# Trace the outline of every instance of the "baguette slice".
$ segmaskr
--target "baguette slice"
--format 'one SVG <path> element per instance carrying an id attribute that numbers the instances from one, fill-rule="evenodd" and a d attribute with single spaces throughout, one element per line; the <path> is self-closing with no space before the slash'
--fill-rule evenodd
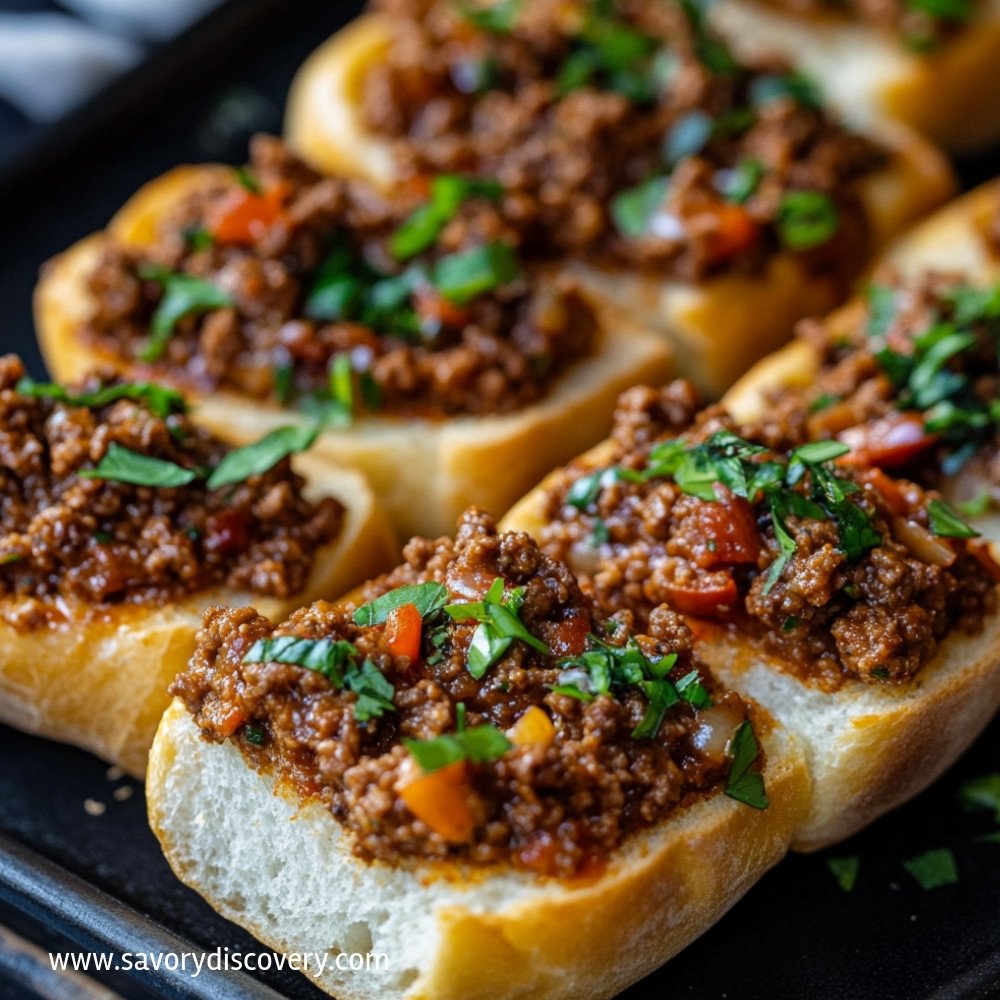
<path id="1" fill-rule="evenodd" d="M 468 870 L 428 865 L 406 868 L 361 861 L 352 854 L 348 837 L 322 803 L 302 803 L 275 779 L 249 768 L 235 745 L 207 743 L 180 702 L 175 701 L 163 718 L 151 755 L 147 789 L 150 822 L 176 874 L 220 911 L 276 950 L 324 953 L 332 965 L 336 954 L 358 952 L 388 955 L 389 970 L 325 971 L 316 984 L 343 1000 L 415 998 L 490 1000 L 520 997 L 581 999 L 611 996 L 656 968 L 714 923 L 784 853 L 807 800 L 806 776 L 795 741 L 775 726 L 762 738 L 768 761 L 764 774 L 770 805 L 766 811 L 753 810 L 719 794 L 698 801 L 659 826 L 630 839 L 599 876 L 569 882 L 539 879 L 509 868 Z"/>
<path id="2" fill-rule="evenodd" d="M 117 606 L 108 608 L 67 607 L 68 621 L 24 631 L 0 620 L 0 720 L 30 733 L 81 746 L 141 779 L 145 773 L 147 756 L 161 715 L 170 701 L 166 688 L 191 657 L 204 610 L 211 605 L 257 603 L 267 615 L 284 616 L 302 603 L 337 594 L 395 561 L 395 541 L 368 485 L 357 472 L 338 470 L 312 456 L 297 456 L 295 466 L 308 480 L 307 496 L 335 496 L 347 509 L 340 537 L 319 551 L 305 589 L 290 599 L 264 598 L 222 587 L 191 595 L 179 602 L 162 607 Z"/>
<path id="3" fill-rule="evenodd" d="M 748 60 L 775 54 L 806 72 L 819 83 L 828 100 L 852 122 L 875 133 L 885 122 L 904 122 L 949 150 L 967 153 L 987 147 L 1000 137 L 1000 2 L 987 0 L 970 23 L 929 53 L 919 53 L 907 48 L 904 40 L 845 17 L 795 17 L 756 0 L 720 0 L 710 8 L 712 20 L 740 57 Z"/>
<path id="4" fill-rule="evenodd" d="M 672 366 L 668 349 L 660 338 L 630 322 L 623 322 L 616 309 L 597 303 L 601 332 L 594 352 L 558 376 L 546 398 L 515 413 L 493 417 L 465 417 L 437 420 L 384 416 L 364 417 L 345 430 L 325 430 L 313 450 L 336 465 L 362 470 L 402 537 L 448 533 L 460 513 L 471 504 L 503 511 L 548 470 L 594 442 L 607 432 L 617 393 L 636 382 L 666 378 Z M 35 316 L 42 351 L 51 372 L 58 380 L 71 381 L 101 365 L 135 376 L 139 368 L 83 342 L 77 331 L 95 308 L 86 281 L 109 238 L 139 249 L 154 242 L 161 221 L 182 198 L 228 170 L 217 166 L 177 168 L 143 187 L 112 220 L 107 231 L 84 239 L 48 264 L 35 294 Z M 297 412 L 221 389 L 196 400 L 198 420 L 219 436 L 241 443 L 304 418 Z M 156 368 L 155 375 L 162 381 L 169 373 Z"/>
<path id="5" fill-rule="evenodd" d="M 917 279 L 928 270 L 953 272 L 974 283 L 997 279 L 1000 274 L 1000 260 L 983 239 L 983 233 L 989 221 L 1000 213 L 1000 186 L 992 181 L 957 199 L 914 228 L 889 247 L 880 262 L 905 278 Z M 761 416 L 770 393 L 783 388 L 800 389 L 809 385 L 819 371 L 820 361 L 814 349 L 805 341 L 795 340 L 773 354 L 762 359 L 731 387 L 723 398 L 722 404 L 740 422 L 751 423 Z M 1000 512 L 990 511 L 968 519 L 990 544 L 996 557 L 1000 557 Z M 856 326 L 864 306 L 855 300 L 835 311 L 824 321 L 831 331 L 848 330 Z"/>
<path id="6" fill-rule="evenodd" d="M 577 273 L 603 301 L 628 308 L 635 318 L 668 339 L 680 374 L 691 379 L 708 397 L 717 397 L 754 361 L 786 341 L 797 318 L 826 311 L 843 298 L 842 278 L 808 271 L 792 253 L 775 254 L 760 275 L 723 274 L 697 284 L 660 279 L 623 268 L 603 269 L 578 264 Z M 310 57 L 299 72 L 291 90 L 286 121 L 286 137 L 297 153 L 319 170 L 358 176 L 385 188 L 397 179 L 391 144 L 366 129 L 359 103 L 367 69 L 385 55 L 389 42 L 384 19 L 375 13 L 360 17 L 332 37 Z M 910 130 L 896 125 L 880 127 L 877 139 L 890 150 L 890 160 L 881 171 L 861 181 L 858 192 L 871 219 L 873 246 L 880 247 L 904 226 L 934 208 L 952 193 L 954 184 L 950 168 L 941 154 Z"/>
<path id="7" fill-rule="evenodd" d="M 804 748 L 813 790 L 809 812 L 794 834 L 793 850 L 814 851 L 842 840 L 923 790 L 950 767 L 986 726 L 1000 706 L 1000 613 L 992 615 L 978 636 L 950 635 L 912 681 L 903 685 L 875 685 L 849 680 L 838 692 L 826 693 L 807 685 L 741 637 L 727 634 L 714 624 L 698 622 L 695 629 L 697 651 L 725 686 L 761 704 L 780 724 L 793 732 Z M 544 495 L 559 473 L 554 472 L 510 511 L 499 526 L 502 531 L 524 531 L 538 538 L 544 525 Z M 585 454 L 577 463 L 586 468 L 600 468 L 610 461 L 612 450 L 608 441 Z"/>

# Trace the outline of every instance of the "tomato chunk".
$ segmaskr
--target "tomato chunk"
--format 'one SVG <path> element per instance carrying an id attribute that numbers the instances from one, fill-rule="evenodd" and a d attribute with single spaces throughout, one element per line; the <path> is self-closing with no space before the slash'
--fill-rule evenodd
<path id="1" fill-rule="evenodd" d="M 702 569 L 716 566 L 752 564 L 757 562 L 762 546 L 760 535 L 750 504 L 743 498 L 731 494 L 721 501 L 702 503 L 696 515 L 698 527 L 705 540 L 704 546 L 699 546 L 696 555 L 696 562 Z"/>
<path id="2" fill-rule="evenodd" d="M 217 242 L 251 245 L 282 215 L 286 192 L 281 185 L 263 193 L 259 193 L 242 188 L 232 191 L 211 215 L 209 228 Z"/>
<path id="3" fill-rule="evenodd" d="M 895 468 L 906 464 L 931 447 L 936 441 L 935 435 L 926 432 L 922 415 L 914 410 L 901 413 L 894 413 L 842 431 L 837 439 L 851 447 L 851 452 L 839 460 L 844 464 Z"/>
<path id="4" fill-rule="evenodd" d="M 472 792 L 468 774 L 468 764 L 464 761 L 457 761 L 432 772 L 420 774 L 401 788 L 400 797 L 403 803 L 412 814 L 445 839 L 453 843 L 466 843 L 472 838 L 475 824 L 470 802 Z"/>
<path id="5" fill-rule="evenodd" d="M 739 595 L 735 580 L 727 574 L 715 574 L 710 583 L 703 587 L 691 586 L 667 586 L 665 590 L 668 603 L 680 613 L 700 617 L 714 617 L 726 614 L 735 608 Z"/>
<path id="6" fill-rule="evenodd" d="M 878 468 L 865 470 L 863 478 L 879 492 L 892 512 L 898 516 L 906 516 L 909 512 L 910 506 L 899 484 Z"/>
<path id="7" fill-rule="evenodd" d="M 759 227 L 748 211 L 740 205 L 721 201 L 709 208 L 709 213 L 715 217 L 716 226 L 708 235 L 708 251 L 713 262 L 718 263 L 729 259 L 752 245 L 758 237 Z"/>
<path id="8" fill-rule="evenodd" d="M 459 328 L 467 324 L 471 316 L 470 311 L 451 302 L 432 289 L 421 287 L 414 294 L 414 304 L 419 317 L 426 324 L 451 328 Z"/>
<path id="9" fill-rule="evenodd" d="M 422 633 L 422 617 L 414 604 L 408 603 L 392 610 L 387 617 L 384 642 L 386 650 L 395 656 L 406 656 L 412 661 L 418 660 L 420 656 Z"/>

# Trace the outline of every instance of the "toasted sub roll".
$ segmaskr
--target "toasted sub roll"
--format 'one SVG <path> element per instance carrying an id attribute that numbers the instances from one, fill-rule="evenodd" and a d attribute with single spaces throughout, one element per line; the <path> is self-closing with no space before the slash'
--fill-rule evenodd
<path id="1" fill-rule="evenodd" d="M 361 475 L 303 454 L 294 463 L 307 482 L 301 495 L 312 504 L 333 497 L 342 508 L 334 535 L 307 556 L 305 583 L 287 598 L 256 583 L 243 590 L 225 583 L 170 591 L 171 571 L 158 569 L 172 558 L 174 542 L 164 538 L 163 514 L 137 514 L 95 489 L 85 510 L 63 491 L 84 480 L 75 473 L 58 472 L 58 494 L 49 496 L 26 524 L 15 520 L 20 503 L 11 503 L 11 522 L 0 526 L 0 536 L 13 547 L 0 556 L 6 574 L 27 566 L 36 578 L 16 581 L 0 593 L 0 720 L 28 732 L 80 746 L 142 778 L 158 720 L 169 703 L 168 686 L 192 655 L 195 635 L 206 607 L 256 599 L 274 615 L 284 614 L 303 601 L 339 593 L 394 557 L 395 542 L 371 490 Z M 18 471 L 42 446 L 35 441 L 22 454 L 23 420 L 8 433 L 7 481 L 24 479 L 25 506 L 34 505 L 39 478 Z M 257 529 L 246 517 L 233 522 L 230 507 L 208 518 L 214 545 L 242 545 L 237 537 Z M 148 534 L 153 551 L 143 552 L 137 566 L 112 533 L 87 535 L 91 515 L 97 524 L 137 531 L 136 549 Z M 51 469 L 66 462 L 67 449 L 76 445 L 69 431 L 46 460 Z M 264 573 L 276 572 L 285 556 L 265 547 L 256 564 Z M 74 410 L 62 410 L 47 419 L 58 428 L 73 428 Z M 99 424 L 98 434 L 115 436 L 127 415 L 118 413 L 113 424 Z M 48 550 L 55 543 L 73 553 L 63 564 Z M 52 575 L 54 591 L 41 593 L 39 579 Z M 286 542 L 292 560 L 302 556 L 293 537 Z M 275 482 L 274 501 L 286 485 Z M 199 567 L 186 565 L 179 572 L 197 572 Z M 107 589 L 107 600 L 92 592 Z M 158 503 L 154 495 L 141 502 Z M 145 431 L 154 441 L 158 431 Z"/>
<path id="2" fill-rule="evenodd" d="M 844 278 L 825 268 L 808 268 L 799 256 L 781 250 L 769 256 L 758 273 L 719 272 L 694 282 L 656 276 L 655 269 L 640 272 L 618 265 L 602 267 L 589 262 L 578 266 L 578 273 L 603 300 L 628 307 L 635 317 L 668 339 L 680 373 L 692 380 L 708 397 L 717 397 L 755 360 L 785 341 L 796 318 L 826 310 L 843 298 Z M 285 131 L 291 146 L 318 169 L 357 176 L 388 188 L 399 178 L 391 144 L 367 127 L 359 104 L 366 73 L 385 53 L 390 42 L 381 14 L 365 14 L 332 37 L 305 63 L 291 88 Z M 907 128 L 882 126 L 877 138 L 888 152 L 888 161 L 879 169 L 856 182 L 856 194 L 868 215 L 871 245 L 857 251 L 862 256 L 882 245 L 900 229 L 945 200 L 954 188 L 950 168 L 939 153 Z"/>
<path id="3" fill-rule="evenodd" d="M 793 738 L 713 685 L 708 714 L 678 702 L 655 731 L 628 734 L 646 697 L 617 686 L 585 705 L 540 685 L 552 667 L 518 639 L 498 654 L 478 683 L 465 674 L 466 637 L 480 625 L 463 617 L 462 606 L 495 611 L 501 598 L 529 641 L 544 637 L 551 655 L 583 650 L 583 635 L 573 623 L 593 622 L 575 583 L 522 536 L 496 536 L 475 511 L 465 518 L 456 542 L 420 543 L 435 552 L 431 563 L 416 548 L 390 581 L 418 591 L 437 586 L 426 573 L 439 577 L 454 605 L 394 604 L 383 629 L 351 628 L 352 607 L 316 605 L 278 627 L 277 636 L 344 641 L 395 686 L 383 715 L 354 726 L 340 714 L 351 702 L 304 669 L 261 661 L 275 655 L 273 625 L 246 609 L 209 616 L 200 650 L 175 688 L 179 697 L 163 718 L 151 757 L 147 791 L 150 821 L 175 872 L 224 914 L 279 951 L 310 950 L 329 956 L 329 968 L 315 982 L 339 998 L 610 997 L 672 956 L 721 916 L 784 851 L 806 804 L 805 769 Z M 750 712 L 766 759 L 760 773 L 768 804 L 752 808 L 713 785 L 670 804 L 662 796 L 662 780 L 706 780 L 681 775 L 659 754 L 693 736 L 718 712 L 738 714 L 719 733 Z M 488 731 L 501 744 L 468 761 L 428 763 L 422 755 L 434 744 Z M 406 791 L 430 779 L 464 790 L 436 819 Z M 218 731 L 233 696 L 241 700 L 256 727 L 253 742 Z M 388 965 L 352 973 L 332 967 L 335 955 L 351 951 L 386 956 Z M 395 614 L 404 610 L 424 623 L 419 645 L 401 655 Z M 308 696 L 311 720 L 291 729 L 268 707 Z M 615 787 L 634 785 L 649 818 L 628 820 Z M 344 773 L 326 757 L 322 735 L 336 718 Z M 480 802 L 474 828 L 452 833 L 467 800 Z M 385 602 L 402 592 L 377 580 L 365 593 Z M 598 852 L 580 869 L 566 843 Z M 321 785 L 324 797 L 303 795 L 301 781 Z M 689 670 L 682 651 L 671 677 Z M 296 746 L 291 773 L 282 748 Z M 249 875 L 271 871 L 280 860 L 281 877 Z M 495 686 L 506 676 L 513 682 L 508 692 Z M 400 730 L 412 738 L 399 747 Z"/>
<path id="4" fill-rule="evenodd" d="M 521 872 L 402 869 L 355 859 L 342 829 L 319 803 L 303 805 L 274 779 L 249 768 L 235 747 L 207 744 L 181 704 L 175 702 L 163 717 L 151 755 L 146 788 L 150 822 L 175 873 L 222 914 L 277 951 L 314 951 L 330 956 L 353 952 L 388 955 L 389 970 L 350 972 L 329 968 L 315 983 L 337 998 L 443 998 L 495 1000 L 507 997 L 608 998 L 659 966 L 713 925 L 784 852 L 790 832 L 788 818 L 801 808 L 805 782 L 798 760 L 779 729 L 768 740 L 766 781 L 771 804 L 766 814 L 754 813 L 721 796 L 698 803 L 679 816 L 629 842 L 598 877 L 577 882 L 541 881 Z M 278 875 L 252 874 L 271 871 L 276 858 L 282 858 Z"/>
<path id="5" fill-rule="evenodd" d="M 902 297 L 935 293 L 944 297 L 958 289 L 984 290 L 998 279 L 1000 260 L 989 236 L 1000 217 L 1000 192 L 993 182 L 975 190 L 953 202 L 894 243 L 873 270 L 875 284 L 884 276 Z M 808 333 L 755 365 L 725 396 L 722 403 L 740 424 L 751 425 L 765 421 L 776 402 L 790 395 L 803 398 L 822 395 L 821 377 L 836 367 L 837 354 L 825 365 L 816 335 Z M 983 492 L 992 495 L 992 502 L 968 513 L 967 521 L 983 534 L 997 552 L 1000 545 L 1000 515 L 997 508 L 1000 488 L 991 481 L 996 443 L 975 431 L 963 438 L 959 432 L 949 447 L 952 454 L 961 446 L 975 446 L 972 455 L 955 470 L 948 468 L 946 453 L 935 456 L 933 446 L 898 460 L 890 447 L 875 449 L 873 463 L 889 468 L 901 461 L 910 473 L 919 476 L 921 467 L 949 499 L 968 504 Z M 823 341 L 859 344 L 859 334 L 871 316 L 871 307 L 856 299 L 822 320 Z M 995 353 L 974 344 L 971 350 L 983 352 L 963 362 L 968 350 L 956 353 L 943 367 L 957 366 L 981 379 L 996 368 Z M 915 405 L 899 405 L 912 415 Z M 933 420 L 933 406 L 923 410 Z M 848 440 L 853 431 L 840 429 Z M 924 331 L 910 326 L 910 334 Z"/>
<path id="6" fill-rule="evenodd" d="M 815 851 L 846 838 L 927 787 L 951 765 L 985 727 L 1000 706 L 1000 616 L 994 608 L 983 620 L 981 632 L 971 635 L 955 630 L 944 638 L 932 658 L 908 681 L 881 684 L 849 677 L 832 690 L 796 675 L 801 664 L 766 648 L 742 633 L 738 618 L 728 625 L 696 614 L 688 619 L 696 636 L 696 649 L 727 686 L 764 706 L 782 726 L 793 732 L 803 745 L 811 780 L 811 800 L 808 814 L 796 830 L 792 846 L 797 851 Z M 562 489 L 563 473 L 557 470 L 516 505 L 500 523 L 503 530 L 524 532 L 545 539 L 550 523 L 553 491 Z M 574 474 L 607 468 L 616 455 L 611 441 L 592 449 L 573 464 Z M 589 576 L 619 574 L 617 567 L 604 573 L 600 555 L 593 555 Z M 627 573 L 616 586 L 629 587 Z M 644 516 L 655 517 L 655 507 Z"/>
<path id="7" fill-rule="evenodd" d="M 596 441 L 607 429 L 616 394 L 637 380 L 661 378 L 673 368 L 668 348 L 660 339 L 604 307 L 597 311 L 598 331 L 594 348 L 556 377 L 542 399 L 507 414 L 427 418 L 374 414 L 357 419 L 348 429 L 325 429 L 313 450 L 338 466 L 354 467 L 364 473 L 401 536 L 446 532 L 470 502 L 503 511 L 551 466 Z M 59 380 L 71 379 L 97 366 L 133 373 L 141 367 L 85 341 L 77 333 L 96 307 L 86 283 L 109 241 L 139 250 L 154 243 L 160 224 L 186 196 L 212 183 L 232 180 L 232 169 L 221 167 L 181 167 L 146 185 L 116 215 L 105 232 L 86 238 L 47 265 L 35 295 L 35 313 L 40 345 L 49 368 Z M 304 419 L 297 411 L 221 387 L 209 393 L 183 386 L 198 403 L 196 418 L 219 435 L 241 443 L 279 426 Z M 157 371 L 158 378 L 169 377 L 169 370 Z"/>
<path id="8" fill-rule="evenodd" d="M 886 122 L 904 122 L 951 151 L 969 152 L 986 147 L 1000 135 L 1000 107 L 995 96 L 1000 52 L 1000 6 L 993 0 L 980 4 L 971 20 L 927 51 L 919 52 L 907 47 L 905 38 L 837 14 L 798 17 L 755 0 L 722 0 L 712 8 L 712 20 L 738 53 L 749 59 L 773 53 L 801 68 L 820 84 L 827 98 L 850 120 L 875 131 Z"/>

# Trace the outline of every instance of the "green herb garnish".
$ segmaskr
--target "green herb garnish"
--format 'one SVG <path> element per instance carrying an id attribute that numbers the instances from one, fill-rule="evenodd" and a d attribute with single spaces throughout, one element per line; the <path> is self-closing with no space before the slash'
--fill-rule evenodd
<path id="1" fill-rule="evenodd" d="M 779 237 L 784 245 L 794 251 L 808 250 L 828 242 L 839 230 L 840 218 L 837 206 L 829 196 L 819 191 L 788 191 L 782 198 L 779 204 L 776 224 Z"/>
<path id="2" fill-rule="evenodd" d="M 448 590 L 442 584 L 432 581 L 425 583 L 398 587 L 361 606 L 354 612 L 353 619 L 354 623 L 360 626 L 372 626 L 384 623 L 391 612 L 404 605 L 411 604 L 415 606 L 422 617 L 425 618 L 444 608 L 448 599 Z"/>
<path id="3" fill-rule="evenodd" d="M 806 108 L 819 109 L 823 108 L 823 96 L 815 80 L 800 72 L 793 72 L 785 74 L 767 74 L 756 77 L 750 84 L 750 95 L 752 103 L 759 108 L 775 100 L 787 98 Z"/>
<path id="4" fill-rule="evenodd" d="M 845 857 L 831 857 L 826 859 L 826 865 L 840 887 L 845 892 L 851 892 L 855 885 L 860 867 L 860 862 L 858 856 L 847 856 Z"/>
<path id="5" fill-rule="evenodd" d="M 741 724 L 730 741 L 729 752 L 732 761 L 725 789 L 726 795 L 754 808 L 764 810 L 769 804 L 761 773 L 749 769 L 759 755 L 759 747 L 751 724 L 748 719 Z"/>
<path id="6" fill-rule="evenodd" d="M 904 862 L 904 867 L 923 889 L 929 890 L 957 883 L 959 878 L 956 862 L 952 851 L 946 847 L 925 852 Z"/>
<path id="7" fill-rule="evenodd" d="M 208 478 L 207 487 L 212 490 L 244 481 L 252 476 L 264 474 L 290 455 L 304 451 L 311 447 L 320 433 L 320 427 L 316 423 L 277 428 L 256 442 L 228 452 Z"/>
<path id="8" fill-rule="evenodd" d="M 257 747 L 263 746 L 265 739 L 265 733 L 262 727 L 254 724 L 246 724 L 243 729 L 243 737 L 247 743 Z"/>
<path id="9" fill-rule="evenodd" d="M 1000 773 L 993 773 L 965 781 L 961 786 L 958 792 L 958 797 L 964 808 L 974 810 L 978 809 L 992 811 L 996 822 L 1000 825 Z"/>
<path id="10" fill-rule="evenodd" d="M 97 409 L 123 398 L 143 404 L 154 415 L 163 419 L 173 414 L 186 412 L 187 406 L 183 396 L 175 390 L 153 383 L 112 384 L 90 393 L 71 393 L 57 383 L 39 383 L 26 376 L 18 382 L 15 392 L 30 398 L 47 398 L 73 406 Z"/>
<path id="11" fill-rule="evenodd" d="M 393 703 L 394 687 L 371 660 L 365 659 L 359 663 L 360 655 L 356 647 L 346 640 L 308 639 L 292 636 L 279 636 L 257 640 L 243 658 L 243 663 L 280 663 L 296 665 L 323 675 L 337 688 L 353 692 L 357 697 L 354 708 L 355 719 L 363 722 L 380 717 L 386 712 L 395 710 Z"/>
<path id="12" fill-rule="evenodd" d="M 175 463 L 141 454 L 120 445 L 116 442 L 112 442 L 101 460 L 95 468 L 78 470 L 80 477 L 129 483 L 133 485 L 163 488 L 181 487 L 190 483 L 198 476 L 195 471 L 181 467 Z"/>
<path id="13" fill-rule="evenodd" d="M 667 177 L 659 176 L 650 179 L 637 186 L 620 192 L 611 200 L 610 209 L 612 218 L 620 234 L 627 238 L 637 238 L 649 235 L 654 217 L 662 210 L 666 201 L 669 182 Z"/>
<path id="14" fill-rule="evenodd" d="M 750 199 L 756 191 L 765 172 L 765 168 L 760 161 L 750 158 L 744 158 L 731 170 L 723 172 L 718 184 L 719 191 L 726 199 L 737 204 L 743 204 Z"/>
<path id="15" fill-rule="evenodd" d="M 445 256 L 435 262 L 430 275 L 431 284 L 446 299 L 459 305 L 466 304 L 478 296 L 509 283 L 517 278 L 520 272 L 517 255 L 513 248 L 502 242 L 494 243 Z"/>
<path id="16" fill-rule="evenodd" d="M 459 761 L 468 761 L 472 763 L 481 763 L 501 757 L 514 746 L 503 732 L 488 723 L 425 740 L 405 739 L 404 743 L 411 755 L 425 773 L 430 773 Z"/>
<path id="17" fill-rule="evenodd" d="M 234 305 L 235 301 L 230 293 L 200 278 L 173 272 L 156 265 L 144 265 L 139 268 L 139 276 L 145 280 L 154 281 L 161 285 L 163 294 L 151 321 L 149 339 L 138 355 L 139 360 L 150 363 L 160 360 L 178 322 L 188 316 Z"/>
<path id="18" fill-rule="evenodd" d="M 464 18 L 480 29 L 496 33 L 509 34 L 515 25 L 523 0 L 500 0 L 487 4 L 478 3 L 468 0 L 459 4 L 459 11 Z"/>
<path id="19" fill-rule="evenodd" d="M 940 537 L 963 538 L 979 537 L 980 533 L 966 523 L 952 507 L 940 499 L 932 499 L 927 506 L 932 533 Z"/>
<path id="20" fill-rule="evenodd" d="M 529 632 L 519 616 L 520 605 L 523 599 L 523 590 L 517 587 L 504 597 L 504 579 L 497 577 L 481 602 L 445 605 L 444 610 L 453 621 L 465 621 L 474 620 L 479 622 L 471 640 L 467 655 L 467 667 L 471 675 L 478 680 L 482 678 L 490 667 L 502 657 L 515 639 L 542 653 L 548 655 L 548 647 Z"/>
<path id="21" fill-rule="evenodd" d="M 473 196 L 483 197 L 495 201 L 503 195 L 503 187 L 496 181 L 450 174 L 436 176 L 432 182 L 429 202 L 416 210 L 392 235 L 390 245 L 393 256 L 400 261 L 408 260 L 427 249 L 434 244 L 447 224 L 452 220 L 464 201 Z"/>

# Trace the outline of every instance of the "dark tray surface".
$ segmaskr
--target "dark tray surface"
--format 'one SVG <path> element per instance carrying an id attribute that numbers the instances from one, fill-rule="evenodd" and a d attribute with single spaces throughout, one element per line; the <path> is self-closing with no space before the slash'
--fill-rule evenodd
<path id="1" fill-rule="evenodd" d="M 989 814 L 964 815 L 954 797 L 961 780 L 1000 769 L 1000 723 L 995 723 L 951 773 L 926 794 L 829 854 L 860 856 L 862 870 L 853 893 L 841 892 L 820 857 L 790 857 L 763 880 L 733 912 L 666 967 L 629 991 L 626 996 L 790 1000 L 801 998 L 910 1000 L 921 997 L 959 1000 L 1000 996 L 1000 845 L 975 840 L 992 829 Z M 225 37 L 196 39 L 170 48 L 145 68 L 140 99 L 118 97 L 109 116 L 94 112 L 90 128 L 69 134 L 65 147 L 41 151 L 30 170 L 0 188 L 0 308 L 5 319 L 0 348 L 22 353 L 35 373 L 43 371 L 31 334 L 30 295 L 41 262 L 103 223 L 140 184 L 181 161 L 242 160 L 250 131 L 280 129 L 280 109 L 290 78 L 304 57 L 359 6 L 354 2 L 322 4 L 285 0 L 257 4 L 252 20 L 232 23 Z M 0 831 L 137 910 L 136 934 L 144 916 L 202 947 L 254 950 L 254 942 L 174 879 L 145 823 L 142 790 L 135 782 L 108 780 L 106 765 L 80 752 L 0 728 Z M 27 915 L 24 900 L 0 897 L 0 921 L 45 947 L 68 948 L 73 933 L 56 914 L 71 892 L 55 873 L 51 911 Z M 961 877 L 958 885 L 923 891 L 902 868 L 901 860 L 942 845 L 954 848 Z M 263 979 L 291 998 L 315 998 L 321 995 L 301 977 L 289 973 Z M 149 985 L 118 977 L 107 981 L 126 998 L 172 994 L 163 983 Z M 1000 161 L 993 157 L 961 165 L 967 186 L 1000 172 Z M 82 806 L 87 797 L 107 804 L 104 816 L 89 816 Z M 112 791 L 126 785 L 136 790 L 128 801 L 115 801 Z M 0 982 L 0 998 L 21 996 L 11 984 Z"/>

